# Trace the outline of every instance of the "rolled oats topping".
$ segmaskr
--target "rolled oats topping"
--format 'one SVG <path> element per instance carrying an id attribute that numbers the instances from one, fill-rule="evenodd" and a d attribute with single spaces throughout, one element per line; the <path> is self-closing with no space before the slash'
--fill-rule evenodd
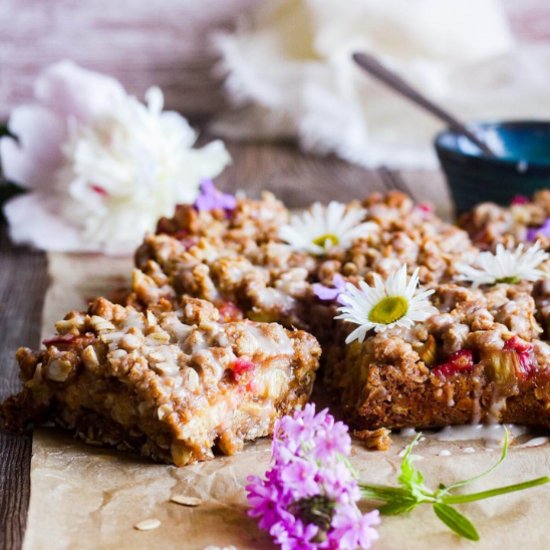
<path id="1" fill-rule="evenodd" d="M 56 325 L 57 332 L 40 351 L 18 350 L 24 392 L 7 400 L 2 409 L 9 428 L 20 429 L 30 422 L 52 420 L 75 431 L 82 439 L 135 450 L 154 459 L 182 465 L 213 457 L 215 449 L 230 455 L 240 449 L 244 441 L 271 434 L 275 418 L 308 401 L 323 345 L 322 389 L 336 402 L 356 433 L 371 446 L 388 447 L 387 428 L 432 427 L 481 421 L 513 422 L 550 427 L 550 283 L 549 236 L 550 192 L 542 190 L 531 202 L 520 201 L 507 209 L 484 203 L 460 220 L 464 229 L 442 222 L 426 205 L 415 205 L 404 193 L 372 194 L 365 200 L 314 206 L 309 214 L 295 215 L 267 192 L 260 200 L 228 197 L 208 186 L 199 204 L 179 206 L 173 217 L 160 219 L 156 233 L 147 236 L 136 253 L 131 292 L 122 306 L 98 298 L 86 313 L 72 312 Z"/>
<path id="2" fill-rule="evenodd" d="M 542 190 L 535 193 L 531 201 L 528 197 L 517 197 L 508 207 L 490 203 L 481 203 L 460 218 L 459 223 L 470 235 L 475 244 L 482 249 L 494 249 L 498 243 L 511 247 L 523 242 L 535 242 L 538 238 L 545 250 L 550 250 L 550 230 L 548 221 L 550 217 L 550 190 Z"/>
<path id="3" fill-rule="evenodd" d="M 522 263 L 509 278 L 497 276 L 506 264 L 495 263 L 495 276 L 468 280 L 463 265 L 477 269 L 481 250 L 495 250 L 499 241 L 508 246 L 522 242 L 515 224 L 542 225 L 550 211 L 550 201 L 544 192 L 538 195 L 536 207 L 517 205 L 502 220 L 494 206 L 480 206 L 474 221 L 462 222 L 474 240 L 473 244 L 465 231 L 439 220 L 430 209 L 417 206 L 402 193 L 392 192 L 386 195 L 374 194 L 361 203 L 354 202 L 334 214 L 330 230 L 321 243 L 297 247 L 297 235 L 272 230 L 267 241 L 260 231 L 251 232 L 253 242 L 238 247 L 215 244 L 215 238 L 186 250 L 188 255 L 183 262 L 173 254 L 165 255 L 166 245 L 153 236 L 148 242 L 149 262 L 142 270 L 162 271 L 175 291 L 174 301 L 186 293 L 206 298 L 224 310 L 228 303 L 245 317 L 261 321 L 276 321 L 308 330 L 318 337 L 324 348 L 324 386 L 348 414 L 348 418 L 359 431 L 382 427 L 445 425 L 493 416 L 498 409 L 503 419 L 516 410 L 520 386 L 530 383 L 546 388 L 546 344 L 540 339 L 550 328 L 549 290 L 536 278 L 547 269 L 544 257 L 541 265 L 533 265 L 528 277 Z M 375 316 L 365 325 L 364 342 L 344 343 L 352 335 L 353 325 L 334 321 L 346 284 L 375 286 L 378 276 L 388 279 L 406 264 L 409 276 L 417 275 L 436 311 L 423 321 L 415 320 L 412 327 L 396 327 L 384 333 L 369 333 Z M 363 213 L 352 222 L 366 229 L 347 241 L 341 241 L 339 224 L 346 212 Z M 484 241 L 491 232 L 514 232 L 516 241 L 507 234 L 502 240 Z M 527 352 L 520 352 L 506 343 L 519 341 L 533 347 Z M 318 230 L 329 227 L 322 211 L 317 206 Z M 219 253 L 203 254 L 210 247 L 218 249 Z M 182 267 L 193 263 L 192 256 L 201 267 Z M 225 232 L 215 235 L 225 244 Z M 289 227 L 283 215 L 279 223 Z M 478 223 L 487 231 L 480 233 Z"/>

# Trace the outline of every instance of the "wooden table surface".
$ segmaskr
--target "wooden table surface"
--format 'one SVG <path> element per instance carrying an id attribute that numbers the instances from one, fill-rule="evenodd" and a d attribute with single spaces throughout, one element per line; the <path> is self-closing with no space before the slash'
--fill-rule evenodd
<path id="1" fill-rule="evenodd" d="M 252 196 L 257 196 L 262 189 L 271 190 L 291 207 L 300 207 L 316 200 L 325 202 L 332 199 L 343 201 L 362 197 L 371 191 L 386 191 L 391 188 L 398 188 L 410 194 L 418 201 L 430 201 L 446 210 L 449 203 L 446 188 L 439 173 L 423 173 L 419 172 L 400 174 L 384 170 L 368 171 L 332 158 L 320 158 L 302 154 L 290 145 L 244 144 L 228 144 L 234 162 L 218 180 L 219 186 L 227 190 L 243 189 Z M 0 225 L 0 401 L 18 389 L 19 385 L 14 353 L 19 346 L 38 346 L 40 322 L 44 294 L 48 284 L 46 254 L 15 246 L 9 242 L 6 225 Z M 31 436 L 15 436 L 0 429 L 0 549 L 19 549 L 23 541 L 30 491 Z"/>

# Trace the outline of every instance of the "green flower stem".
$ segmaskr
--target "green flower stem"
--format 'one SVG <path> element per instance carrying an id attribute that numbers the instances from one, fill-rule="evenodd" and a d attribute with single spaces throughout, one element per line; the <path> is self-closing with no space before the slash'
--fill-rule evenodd
<path id="1" fill-rule="evenodd" d="M 456 534 L 469 540 L 475 541 L 479 540 L 479 534 L 471 521 L 452 506 L 477 501 L 539 486 L 550 482 L 550 477 L 544 476 L 529 481 L 475 493 L 458 495 L 451 492 L 458 488 L 471 483 L 485 476 L 499 466 L 507 456 L 509 444 L 509 436 L 506 430 L 501 457 L 491 468 L 476 476 L 447 486 L 440 484 L 434 492 L 425 485 L 422 473 L 413 466 L 414 457 L 411 453 L 419 438 L 420 434 L 408 445 L 402 459 L 398 481 L 400 487 L 372 484 L 359 484 L 364 499 L 384 502 L 379 508 L 379 512 L 384 515 L 397 515 L 411 512 L 417 506 L 421 504 L 432 504 L 434 512 L 439 519 Z"/>
<path id="2" fill-rule="evenodd" d="M 376 500 L 393 500 L 394 498 L 405 497 L 411 493 L 407 490 L 402 488 L 389 486 L 378 485 L 374 484 L 370 485 L 366 484 L 359 484 L 364 498 Z"/>
<path id="3" fill-rule="evenodd" d="M 545 484 L 550 482 L 550 477 L 544 476 L 525 482 L 511 485 L 489 490 L 476 493 L 461 495 L 442 495 L 440 498 L 441 502 L 448 504 L 454 504 L 467 503 L 485 499 L 513 492 L 520 491 Z"/>

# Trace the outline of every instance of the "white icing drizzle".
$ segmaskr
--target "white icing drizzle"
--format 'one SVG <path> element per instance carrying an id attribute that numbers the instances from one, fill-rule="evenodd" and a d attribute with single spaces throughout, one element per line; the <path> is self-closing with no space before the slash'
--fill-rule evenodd
<path id="1" fill-rule="evenodd" d="M 539 437 L 535 437 L 531 439 L 523 444 L 518 446 L 517 448 L 521 448 L 536 447 L 544 445 L 550 441 L 550 438 L 545 436 L 541 436 Z"/>
<path id="2" fill-rule="evenodd" d="M 504 439 L 505 429 L 506 427 L 510 434 L 515 437 L 525 434 L 527 430 L 525 427 L 514 425 L 488 424 L 476 424 L 471 425 L 447 426 L 435 435 L 436 439 L 440 441 L 458 441 L 481 440 L 488 446 L 501 446 Z"/>
<path id="3" fill-rule="evenodd" d="M 251 324 L 246 327 L 253 338 L 254 338 L 264 353 L 274 356 L 279 355 L 287 354 L 291 355 L 293 352 L 293 347 L 290 338 L 282 330 L 279 335 L 277 333 L 278 339 L 267 337 L 263 330 L 258 326 Z"/>

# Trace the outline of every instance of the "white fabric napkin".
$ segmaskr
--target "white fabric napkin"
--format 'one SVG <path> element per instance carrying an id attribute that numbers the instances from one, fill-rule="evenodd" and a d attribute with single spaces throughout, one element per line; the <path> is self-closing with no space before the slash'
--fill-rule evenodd
<path id="1" fill-rule="evenodd" d="M 430 143 L 440 123 L 363 72 L 350 61 L 354 51 L 366 51 L 374 54 L 430 97 L 466 119 L 535 118 L 550 117 L 550 47 L 534 44 L 517 48 L 501 4 L 495 0 L 272 0 L 242 22 L 234 34 L 216 35 L 215 41 L 221 53 L 227 93 L 239 109 L 215 122 L 212 129 L 223 136 L 241 139 L 297 138 L 303 149 L 320 153 L 332 152 L 347 160 L 368 166 L 384 164 L 412 168 L 433 166 L 436 160 Z"/>

